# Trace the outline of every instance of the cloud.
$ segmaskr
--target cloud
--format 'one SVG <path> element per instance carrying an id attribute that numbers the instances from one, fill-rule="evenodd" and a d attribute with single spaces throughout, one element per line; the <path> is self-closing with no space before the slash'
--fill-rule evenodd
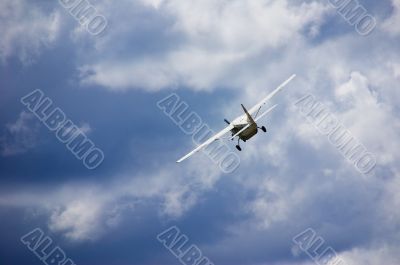
<path id="1" fill-rule="evenodd" d="M 393 14 L 387 19 L 383 22 L 382 27 L 383 29 L 393 36 L 397 36 L 400 34 L 400 30 L 398 26 L 400 23 L 400 1 L 398 0 L 392 0 L 393 12 Z"/>
<path id="2" fill-rule="evenodd" d="M 341 254 L 341 256 L 346 265 L 355 265 L 359 264 L 372 265 L 384 264 L 391 265 L 396 265 L 400 259 L 400 257 L 396 246 L 384 245 L 380 246 L 377 246 L 369 248 L 356 248 L 350 251 L 347 251 Z"/>
<path id="3" fill-rule="evenodd" d="M 39 7 L 37 2 L 22 0 L 3 0 L 0 4 L 0 35 L 2 36 L 0 40 L 0 58 L 4 63 L 9 57 L 14 56 L 18 58 L 24 63 L 30 63 L 38 56 L 43 48 L 49 47 L 56 41 L 60 27 L 60 17 L 59 13 L 55 11 L 49 14 Z"/>
<path id="4" fill-rule="evenodd" d="M 302 32 L 307 26 L 312 25 L 317 29 L 322 22 L 322 16 L 328 11 L 327 7 L 316 2 L 304 3 L 295 7 L 289 5 L 288 1 L 271 1 L 267 2 L 259 0 L 253 1 L 204 1 L 192 4 L 179 0 L 170 0 L 156 3 L 145 1 L 146 5 L 136 8 L 149 9 L 153 17 L 168 17 L 172 22 L 166 24 L 161 30 L 161 36 L 168 35 L 176 36 L 175 40 L 182 40 L 170 47 L 154 54 L 145 53 L 138 57 L 134 54 L 123 58 L 117 54 L 112 54 L 105 59 L 100 59 L 95 62 L 84 64 L 81 69 L 82 83 L 101 85 L 112 90 L 125 90 L 131 88 L 139 88 L 152 91 L 180 86 L 184 86 L 197 90 L 210 90 L 220 85 L 239 86 L 237 79 L 244 78 L 243 83 L 248 81 L 248 77 L 237 70 L 246 66 L 248 71 L 257 70 L 257 66 L 248 65 L 249 61 L 253 59 L 266 50 L 276 51 L 301 37 Z M 120 39 L 127 34 L 125 28 L 121 30 L 116 29 L 101 41 L 100 50 L 106 52 L 116 39 Z M 232 73 L 240 75 L 232 80 Z"/>
<path id="5" fill-rule="evenodd" d="M 397 136 L 397 132 L 400 128 L 400 120 L 394 112 L 390 105 L 385 102 L 379 102 L 377 92 L 370 87 L 368 78 L 357 72 L 353 72 L 349 81 L 335 89 L 336 98 L 341 102 L 346 101 L 348 110 L 339 114 L 339 117 L 360 140 L 366 144 L 369 149 L 378 157 L 378 163 L 382 166 L 392 165 L 397 167 L 394 162 L 399 160 L 396 150 L 400 149 L 400 142 Z"/>
<path id="6" fill-rule="evenodd" d="M 250 252 L 249 259 L 261 254 L 251 252 L 263 245 L 263 250 L 272 249 L 281 243 L 281 249 L 287 249 L 292 237 L 302 229 L 312 227 L 323 234 L 327 244 L 330 244 L 352 264 L 360 264 L 372 257 L 369 264 L 377 265 L 398 260 L 397 254 L 393 251 L 399 243 L 395 238 L 398 234 L 395 223 L 400 217 L 392 210 L 399 207 L 398 182 L 400 176 L 397 151 L 400 143 L 397 134 L 400 120 L 392 104 L 393 100 L 385 97 L 385 93 L 390 93 L 397 88 L 390 86 L 383 88 L 375 86 L 379 81 L 374 79 L 376 71 L 368 71 L 368 66 L 359 66 L 355 69 L 363 69 L 363 73 L 350 70 L 355 68 L 345 65 L 346 61 L 339 57 L 332 57 L 330 63 L 321 63 L 316 80 L 310 80 L 301 76 L 286 89 L 286 95 L 273 100 L 284 105 L 279 116 L 276 112 L 264 123 L 271 124 L 267 140 L 261 135 L 244 146 L 245 153 L 241 154 L 241 171 L 246 172 L 246 179 L 237 175 L 235 179 L 245 194 L 252 194 L 251 199 L 245 200 L 239 209 L 252 215 L 250 219 L 237 223 L 231 223 L 227 228 L 231 235 L 207 247 L 216 256 L 220 251 L 225 257 L 234 256 L 236 252 Z M 367 177 L 362 175 L 353 168 L 316 128 L 305 119 L 293 106 L 294 102 L 310 91 L 321 101 L 325 103 L 333 114 L 377 157 L 378 166 L 374 174 Z M 251 85 L 244 91 L 240 101 L 254 102 L 263 92 L 259 86 Z M 278 264 L 292 264 L 284 261 L 285 257 L 268 256 L 267 254 L 258 261 L 279 260 Z M 392 71 L 387 71 L 380 78 L 393 81 L 394 77 Z M 318 52 L 308 58 L 325 60 Z M 344 72 L 336 72 L 336 66 Z M 227 113 L 233 113 L 231 108 Z"/>
<path id="7" fill-rule="evenodd" d="M 69 239 L 74 241 L 94 239 L 98 238 L 101 234 L 101 230 L 99 226 L 99 218 L 102 218 L 101 214 L 102 208 L 101 202 L 81 198 L 80 200 L 73 201 L 64 206 L 63 209 L 54 209 L 50 217 L 49 228 L 53 231 L 61 232 Z"/>
<path id="8" fill-rule="evenodd" d="M 296 1 L 203 1 L 192 3 L 177 0 L 143 1 L 120 1 L 118 5 L 110 1 L 98 1 L 99 6 L 110 20 L 110 30 L 103 37 L 94 39 L 90 50 L 86 50 L 85 36 L 73 39 L 73 46 L 86 52 L 76 63 L 79 67 L 82 84 L 100 85 L 110 90 L 140 89 L 153 92 L 163 89 L 218 90 L 227 103 L 204 102 L 201 106 L 217 114 L 203 118 L 212 123 L 220 116 L 230 118 L 240 111 L 240 103 L 250 106 L 294 72 L 299 77 L 274 99 L 280 108 L 261 122 L 268 126 L 268 133 L 259 135 L 244 145 L 240 168 L 232 175 L 224 176 L 200 154 L 180 166 L 170 164 L 170 158 L 162 160 L 155 154 L 151 164 L 141 166 L 129 164 L 124 172 L 110 172 L 106 180 L 66 183 L 62 180 L 53 186 L 33 190 L 29 187 L 1 192 L 0 204 L 45 209 L 49 228 L 72 241 L 94 241 L 115 229 L 124 229 L 120 226 L 128 213 L 138 213 L 140 206 L 152 210 L 163 220 L 189 222 L 186 214 L 203 202 L 208 208 L 221 207 L 218 211 L 229 209 L 228 203 L 221 206 L 208 193 L 224 193 L 228 186 L 235 186 L 235 192 L 227 192 L 226 199 L 235 210 L 220 223 L 224 234 L 204 243 L 204 248 L 222 260 L 221 264 L 260 264 L 269 261 L 279 264 L 295 264 L 289 253 L 292 236 L 310 226 L 320 232 L 351 263 L 389 264 L 398 258 L 392 249 L 398 249 L 398 228 L 399 215 L 395 210 L 400 207 L 398 151 L 400 143 L 398 137 L 399 67 L 398 44 L 391 41 L 396 11 L 386 24 L 368 37 L 361 37 L 346 24 L 349 30 L 343 30 L 329 20 L 342 21 L 321 3 L 312 0 L 301 4 Z M 328 106 L 333 114 L 379 159 L 374 176 L 362 177 L 320 133 L 297 112 L 293 105 L 299 97 L 310 92 Z M 30 118 L 19 118 L 23 120 L 7 127 L 7 134 L 14 136 L 2 141 L 17 150 L 29 150 L 31 141 L 13 141 L 31 132 L 25 124 Z M 145 141 L 153 140 L 154 135 L 138 135 L 133 136 Z M 160 150 L 156 153 L 176 155 L 177 150 Z M 91 132 L 91 126 L 83 124 L 81 130 Z M 154 104 L 142 111 L 154 111 Z M 227 97 L 227 88 L 235 92 Z M 160 128 L 162 140 L 167 137 Z M 341 31 L 331 35 L 330 29 Z"/>
<path id="9" fill-rule="evenodd" d="M 0 148 L 2 156 L 12 156 L 22 154 L 35 147 L 36 147 L 39 139 L 38 135 L 39 127 L 36 117 L 32 114 L 22 111 L 19 115 L 18 119 L 13 123 L 6 124 L 6 128 L 4 133 L 2 137 L 0 137 Z"/>
<path id="10" fill-rule="evenodd" d="M 80 183 L 76 182 L 57 186 L 50 189 L 46 187 L 40 187 L 33 189 L 28 187 L 12 193 L 4 192 L 0 198 L 0 205 L 18 207 L 33 207 L 47 211 L 48 225 L 50 230 L 61 234 L 70 240 L 75 242 L 95 240 L 117 227 L 120 221 L 129 213 L 152 202 L 157 202 L 157 208 L 153 210 L 160 216 L 171 219 L 176 219 L 182 216 L 197 203 L 200 195 L 212 188 L 214 184 L 221 176 L 219 169 L 211 167 L 207 171 L 202 170 L 208 163 L 207 157 L 200 161 L 194 162 L 183 168 L 170 167 L 157 169 L 144 175 L 138 174 L 127 174 L 114 176 L 107 183 Z"/>

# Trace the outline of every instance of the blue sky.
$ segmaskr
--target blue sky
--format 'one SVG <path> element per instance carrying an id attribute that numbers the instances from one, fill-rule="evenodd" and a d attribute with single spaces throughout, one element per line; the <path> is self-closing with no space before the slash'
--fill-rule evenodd
<path id="1" fill-rule="evenodd" d="M 309 257 L 294 250 L 292 238 L 311 226 L 340 256 L 347 264 L 398 265 L 400 261 L 400 213 L 399 116 L 400 86 L 400 0 L 359 1 L 376 20 L 377 26 L 371 34 L 362 36 L 338 14 L 328 1 L 272 0 L 227 1 L 223 0 L 186 1 L 182 0 L 93 0 L 89 2 L 109 21 L 106 30 L 99 36 L 92 35 L 82 26 L 56 1 L 1 0 L 0 5 L 0 182 L 0 264 L 43 264 L 19 239 L 38 226 L 78 265 L 179 264 L 178 260 L 156 240 L 156 235 L 174 224 L 216 265 L 306 265 L 315 264 Z M 235 172 L 226 175 L 205 154 L 198 153 L 180 165 L 174 162 L 194 147 L 190 136 L 184 134 L 155 104 L 160 100 L 175 92 L 215 131 L 224 128 L 223 118 L 232 119 L 241 113 L 240 103 L 249 107 L 294 73 L 298 77 L 272 100 L 279 107 L 262 121 L 269 131 L 243 144 L 243 152 L 236 152 L 233 142 L 227 142 L 240 157 L 241 163 Z M 97 169 L 89 170 L 34 116 L 20 102 L 21 97 L 39 88 L 105 153 L 105 160 Z M 309 93 L 325 104 L 347 129 L 376 157 L 377 166 L 370 174 L 362 175 L 295 107 L 294 102 Z"/>

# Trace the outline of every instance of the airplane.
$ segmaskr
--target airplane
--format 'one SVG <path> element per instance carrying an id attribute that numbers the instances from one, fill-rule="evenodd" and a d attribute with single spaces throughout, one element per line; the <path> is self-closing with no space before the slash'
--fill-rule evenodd
<path id="1" fill-rule="evenodd" d="M 264 126 L 259 127 L 257 123 L 260 119 L 275 109 L 277 105 L 272 106 L 267 110 L 258 116 L 258 114 L 261 109 L 267 102 L 269 100 L 284 88 L 284 87 L 297 76 L 294 74 L 279 86 L 273 91 L 254 106 L 248 110 L 241 104 L 244 113 L 230 122 L 226 119 L 223 120 L 228 124 L 228 126 L 198 146 L 193 150 L 175 162 L 179 163 L 183 161 L 210 144 L 215 141 L 222 138 L 226 133 L 231 132 L 230 140 L 232 140 L 236 137 L 238 137 L 238 143 L 235 147 L 240 151 L 242 150 L 240 146 L 240 139 L 244 142 L 250 139 L 257 134 L 259 128 L 264 132 L 268 132 Z M 255 114 L 254 117 L 251 115 Z"/>

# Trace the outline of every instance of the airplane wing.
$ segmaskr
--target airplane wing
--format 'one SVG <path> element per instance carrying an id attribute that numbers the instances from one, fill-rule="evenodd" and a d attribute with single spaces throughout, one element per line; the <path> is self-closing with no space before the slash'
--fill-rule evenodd
<path id="1" fill-rule="evenodd" d="M 279 92 L 291 81 L 297 76 L 294 73 L 293 75 L 279 86 L 272 92 L 264 98 L 258 103 L 248 111 L 250 115 L 252 115 L 260 109 L 265 103 Z"/>
<path id="2" fill-rule="evenodd" d="M 207 140 L 192 151 L 175 162 L 179 163 L 186 159 L 195 153 L 199 151 L 207 146 L 216 140 L 220 139 L 222 136 L 231 131 L 234 127 L 234 126 L 230 124 L 230 125 L 225 128 Z"/>

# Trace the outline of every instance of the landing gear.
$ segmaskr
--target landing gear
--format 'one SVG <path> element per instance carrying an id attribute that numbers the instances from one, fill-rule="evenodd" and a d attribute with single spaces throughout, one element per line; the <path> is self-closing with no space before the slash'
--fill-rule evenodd
<path id="1" fill-rule="evenodd" d="M 236 148 L 239 152 L 240 151 L 242 150 L 239 144 L 240 140 L 240 138 L 238 138 L 238 145 L 237 143 Z"/>
<path id="2" fill-rule="evenodd" d="M 264 133 L 268 131 L 267 130 L 264 125 L 263 127 L 262 125 L 261 129 Z"/>

